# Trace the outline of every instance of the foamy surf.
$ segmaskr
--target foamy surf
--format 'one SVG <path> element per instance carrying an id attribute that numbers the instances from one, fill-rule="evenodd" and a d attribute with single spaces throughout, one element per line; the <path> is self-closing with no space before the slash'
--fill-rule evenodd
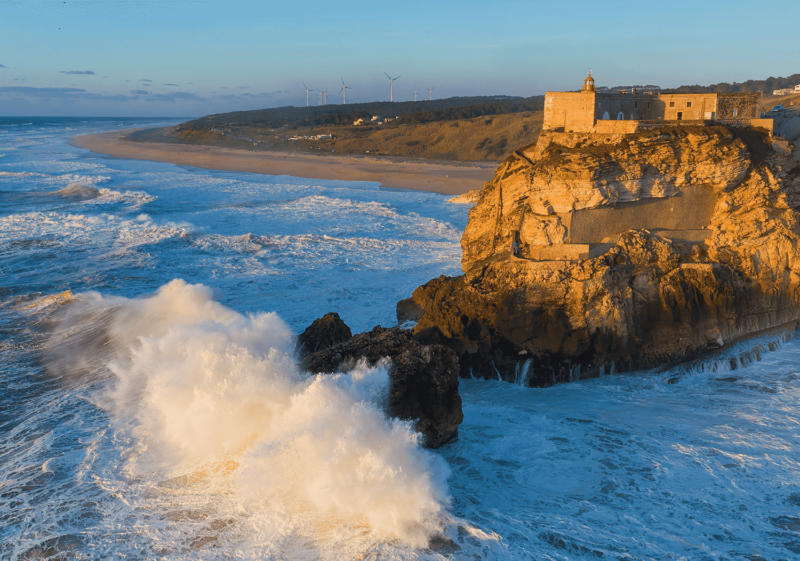
<path id="1" fill-rule="evenodd" d="M 320 553 L 328 548 L 330 536 L 347 535 L 361 543 L 393 542 L 398 547 L 423 548 L 444 526 L 442 519 L 449 501 L 447 487 L 449 469 L 444 459 L 419 447 L 420 438 L 409 423 L 385 417 L 384 403 L 389 381 L 385 364 L 372 368 L 362 366 L 349 373 L 310 376 L 298 370 L 293 353 L 294 334 L 276 314 L 241 315 L 217 303 L 210 288 L 174 280 L 148 298 L 128 299 L 91 293 L 78 296 L 51 340 L 49 362 L 59 374 L 79 372 L 96 377 L 107 371 L 110 383 L 92 399 L 112 416 L 115 441 L 126 443 L 122 473 L 131 481 L 148 482 L 138 492 L 122 493 L 126 503 L 147 509 L 150 517 L 161 518 L 165 511 L 146 506 L 165 501 L 179 509 L 183 493 L 192 496 L 187 507 L 205 493 L 210 498 L 204 518 L 231 516 L 229 510 L 246 512 L 246 527 L 258 519 L 260 536 L 272 536 L 278 532 Z M 282 540 L 248 544 L 252 552 L 278 551 Z M 230 528 L 231 539 L 242 540 L 241 529 Z M 224 492 L 219 512 L 211 499 Z M 95 334 L 87 341 L 83 335 L 88 330 Z"/>

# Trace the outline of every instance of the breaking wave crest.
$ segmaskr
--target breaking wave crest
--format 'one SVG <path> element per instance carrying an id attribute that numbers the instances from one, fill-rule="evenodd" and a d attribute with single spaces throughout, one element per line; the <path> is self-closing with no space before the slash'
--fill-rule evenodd
<path id="1" fill-rule="evenodd" d="M 78 183 L 71 183 L 66 187 L 54 192 L 53 194 L 67 199 L 76 201 L 81 200 L 88 200 L 96 198 L 100 196 L 100 192 L 96 189 L 92 187 Z"/>
<path id="2" fill-rule="evenodd" d="M 391 540 L 413 547 L 426 546 L 430 536 L 441 530 L 448 501 L 447 484 L 449 469 L 444 459 L 419 447 L 419 436 L 408 423 L 387 418 L 382 407 L 389 386 L 386 365 L 360 366 L 347 374 L 309 375 L 297 369 L 293 353 L 294 335 L 275 313 L 244 316 L 216 302 L 211 289 L 174 279 L 149 298 L 129 299 L 86 293 L 69 310 L 51 340 L 48 362 L 51 373 L 66 376 L 79 372 L 97 379 L 113 374 L 111 388 L 97 395 L 95 402 L 111 414 L 115 442 L 126 442 L 124 473 L 132 481 L 148 481 L 139 506 L 178 500 L 183 492 L 193 497 L 206 492 L 219 515 L 237 518 L 225 535 L 253 554 L 269 554 L 285 540 L 275 540 L 275 533 L 317 543 L 319 548 L 329 547 L 331 534 L 368 535 L 371 540 Z M 125 499 L 137 504 L 137 495 Z"/>

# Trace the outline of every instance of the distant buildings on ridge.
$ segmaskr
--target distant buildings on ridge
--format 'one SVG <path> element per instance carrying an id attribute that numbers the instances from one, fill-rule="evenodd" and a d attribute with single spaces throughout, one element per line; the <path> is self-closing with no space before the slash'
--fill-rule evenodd
<path id="1" fill-rule="evenodd" d="M 787 88 L 775 90 L 773 91 L 773 95 L 777 96 L 788 95 L 796 93 L 800 93 L 800 84 L 795 86 L 792 88 Z"/>

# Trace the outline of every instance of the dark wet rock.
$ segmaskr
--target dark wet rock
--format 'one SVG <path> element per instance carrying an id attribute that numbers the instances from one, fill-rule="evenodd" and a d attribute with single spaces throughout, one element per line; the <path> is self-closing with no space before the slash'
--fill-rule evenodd
<path id="1" fill-rule="evenodd" d="M 399 323 L 401 324 L 407 321 L 417 322 L 422 317 L 423 311 L 421 307 L 412 299 L 408 298 L 397 303 L 396 309 L 396 313 Z"/>
<path id="2" fill-rule="evenodd" d="M 298 355 L 302 358 L 310 354 L 346 341 L 353 337 L 350 329 L 340 317 L 337 313 L 331 312 L 316 320 L 300 335 L 298 336 L 296 348 Z"/>
<path id="3" fill-rule="evenodd" d="M 463 418 L 461 399 L 458 393 L 459 359 L 453 350 L 437 344 L 422 344 L 412 337 L 411 332 L 398 328 L 375 327 L 372 331 L 358 334 L 346 341 L 308 355 L 302 361 L 303 368 L 309 372 L 328 373 L 350 370 L 361 359 L 365 359 L 371 367 L 386 357 L 392 361 L 389 370 L 390 383 L 388 413 L 404 420 L 416 420 L 415 429 L 424 435 L 424 445 L 435 449 L 457 436 L 457 429 Z"/>

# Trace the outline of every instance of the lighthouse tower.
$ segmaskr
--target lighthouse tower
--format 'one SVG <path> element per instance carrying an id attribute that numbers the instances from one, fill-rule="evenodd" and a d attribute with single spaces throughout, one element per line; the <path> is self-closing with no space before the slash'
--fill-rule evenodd
<path id="1" fill-rule="evenodd" d="M 583 92 L 596 92 L 595 82 L 590 70 L 587 78 L 585 78 L 583 86 L 581 90 Z"/>

